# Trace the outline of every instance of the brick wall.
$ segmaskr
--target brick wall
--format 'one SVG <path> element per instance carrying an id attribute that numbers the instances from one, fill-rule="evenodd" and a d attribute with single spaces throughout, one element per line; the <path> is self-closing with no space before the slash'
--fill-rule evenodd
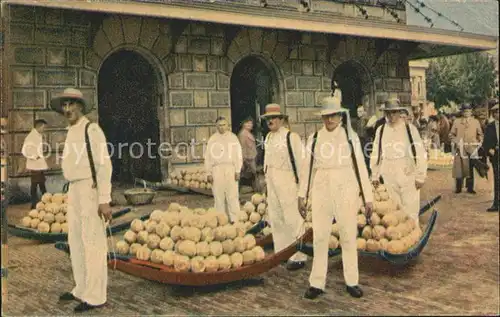
<path id="1" fill-rule="evenodd" d="M 65 120 L 59 115 L 48 109 L 48 100 L 68 86 L 79 87 L 91 104 L 95 105 L 94 79 L 84 67 L 83 58 L 88 41 L 90 24 L 82 13 L 70 11 L 35 9 L 30 7 L 12 7 L 10 11 L 9 46 L 10 50 L 10 57 L 9 66 L 11 87 L 9 121 L 10 125 L 11 153 L 9 168 L 9 174 L 13 176 L 23 175 L 26 160 L 21 155 L 22 142 L 33 126 L 34 120 L 42 118 L 48 122 L 47 142 L 52 145 L 64 142 L 65 132 Z M 61 167 L 56 163 L 55 151 L 48 159 L 49 168 L 55 172 Z M 53 145 L 53 150 L 57 151 Z"/>
<path id="2" fill-rule="evenodd" d="M 228 61 L 225 56 L 224 30 L 222 26 L 193 23 L 186 25 L 175 46 L 172 56 L 175 61 L 175 68 L 168 76 L 169 114 L 170 137 L 168 140 L 175 145 L 186 142 L 197 142 L 193 146 L 193 151 L 184 152 L 185 147 L 181 147 L 172 158 L 172 163 L 192 163 L 201 162 L 203 158 L 203 144 L 215 131 L 214 122 L 218 116 L 224 116 L 230 120 L 230 100 L 228 66 Z"/>
<path id="3" fill-rule="evenodd" d="M 315 105 L 324 97 L 330 94 L 331 80 L 336 68 L 346 62 L 351 63 L 361 70 L 365 93 L 372 107 L 371 111 L 389 97 L 398 97 L 404 102 L 410 102 L 408 63 L 399 53 L 399 48 L 394 46 L 376 58 L 377 46 L 375 40 L 348 37 L 337 41 L 333 47 L 327 35 L 252 28 L 243 28 L 237 32 L 222 25 L 172 21 L 143 17 L 85 14 L 64 10 L 45 10 L 26 7 L 12 7 L 10 15 L 10 37 L 12 57 L 9 63 L 12 78 L 10 122 L 13 151 L 10 175 L 21 176 L 25 164 L 20 152 L 23 140 L 37 118 L 46 118 L 51 128 L 47 136 L 51 144 L 64 141 L 64 118 L 47 109 L 50 97 L 69 86 L 79 87 L 92 103 L 96 104 L 97 71 L 109 55 L 123 48 L 132 49 L 142 54 L 157 70 L 159 101 L 157 106 L 160 125 L 160 142 L 177 143 L 206 140 L 215 131 L 214 120 L 221 115 L 231 118 L 230 97 L 230 77 L 233 69 L 240 60 L 249 55 L 259 55 L 275 73 L 278 83 L 276 99 L 290 117 L 291 128 L 302 136 L 308 135 L 321 126 Z M 188 154 L 185 158 L 174 156 L 171 163 L 200 163 L 202 144 L 197 144 L 193 155 Z M 52 158 L 48 160 L 52 170 L 59 169 Z M 95 120 L 98 112 L 94 109 L 90 117 Z M 167 164 L 162 161 L 165 172 Z M 234 37 L 227 36 L 234 32 Z"/>

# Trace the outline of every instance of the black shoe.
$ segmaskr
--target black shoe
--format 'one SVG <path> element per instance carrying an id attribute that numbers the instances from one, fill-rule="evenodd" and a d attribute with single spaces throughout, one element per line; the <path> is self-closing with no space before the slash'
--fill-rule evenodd
<path id="1" fill-rule="evenodd" d="M 497 206 L 492 206 L 486 210 L 488 211 L 486 212 L 497 212 L 499 211 L 499 207 Z"/>
<path id="2" fill-rule="evenodd" d="M 324 293 L 324 291 L 320 289 L 313 287 L 309 287 L 309 289 L 305 292 L 304 297 L 304 298 L 309 299 L 314 299 L 318 297 L 320 295 Z"/>
<path id="3" fill-rule="evenodd" d="M 68 292 L 67 292 L 60 295 L 59 300 L 64 301 L 66 301 L 77 300 L 77 299 L 72 293 Z"/>
<path id="4" fill-rule="evenodd" d="M 476 194 L 476 191 L 472 190 L 468 190 L 467 192 L 471 194 Z"/>
<path id="5" fill-rule="evenodd" d="M 105 305 L 96 305 L 96 306 L 88 304 L 89 303 L 83 302 L 82 302 L 74 308 L 74 312 L 83 312 L 98 308 L 102 307 Z"/>
<path id="6" fill-rule="evenodd" d="M 303 261 L 292 261 L 287 263 L 287 270 L 293 271 L 296 270 L 303 268 L 305 266 L 305 262 Z"/>
<path id="7" fill-rule="evenodd" d="M 356 285 L 357 286 L 346 286 L 346 289 L 347 291 L 352 297 L 359 298 L 363 296 L 363 292 L 361 288 L 360 287 Z"/>
<path id="8" fill-rule="evenodd" d="M 461 193 L 461 189 L 456 189 L 455 192 L 456 194 Z"/>

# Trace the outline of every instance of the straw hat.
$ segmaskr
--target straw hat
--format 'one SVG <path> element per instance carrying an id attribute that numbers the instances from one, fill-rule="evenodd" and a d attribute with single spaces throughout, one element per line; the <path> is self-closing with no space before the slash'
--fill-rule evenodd
<path id="1" fill-rule="evenodd" d="M 348 113 L 349 111 L 348 109 L 342 108 L 341 104 L 342 100 L 342 93 L 340 89 L 336 88 L 333 96 L 324 98 L 321 103 L 322 109 L 318 114 L 322 116 L 327 115 L 329 115 L 337 113 Z"/>
<path id="2" fill-rule="evenodd" d="M 498 111 L 499 109 L 499 104 L 498 103 L 489 110 L 491 111 Z"/>
<path id="3" fill-rule="evenodd" d="M 472 105 L 468 103 L 465 103 L 461 105 L 461 111 L 470 110 L 472 110 Z"/>
<path id="4" fill-rule="evenodd" d="M 70 99 L 76 100 L 80 101 L 83 105 L 82 111 L 84 115 L 91 111 L 91 107 L 88 103 L 83 96 L 83 94 L 80 90 L 73 88 L 66 88 L 63 93 L 58 96 L 53 98 L 50 103 L 51 109 L 59 113 L 63 113 L 62 107 L 62 103 Z"/>
<path id="5" fill-rule="evenodd" d="M 399 111 L 403 110 L 407 112 L 408 115 L 410 115 L 408 108 L 402 105 L 399 99 L 395 98 L 394 98 L 387 100 L 384 104 L 380 109 L 383 111 Z"/>
<path id="6" fill-rule="evenodd" d="M 282 117 L 284 118 L 289 116 L 281 112 L 281 108 L 279 104 L 273 103 L 271 104 L 266 105 L 265 110 L 265 112 L 262 116 L 261 114 L 261 118 L 273 117 L 277 116 L 278 117 Z"/>

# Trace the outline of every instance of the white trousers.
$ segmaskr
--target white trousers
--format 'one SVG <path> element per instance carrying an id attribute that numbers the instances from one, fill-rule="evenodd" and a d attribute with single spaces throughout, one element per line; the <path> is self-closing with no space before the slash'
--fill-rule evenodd
<path id="1" fill-rule="evenodd" d="M 233 164 L 222 164 L 214 167 L 212 174 L 213 179 L 212 190 L 214 197 L 214 207 L 217 211 L 226 212 L 229 217 L 231 222 L 236 222 L 238 219 L 238 213 L 240 210 L 238 183 L 235 179 L 235 170 Z"/>
<path id="2" fill-rule="evenodd" d="M 276 253 L 288 247 L 304 234 L 305 230 L 304 221 L 298 209 L 298 187 L 295 181 L 293 171 L 280 170 L 272 168 L 268 168 L 266 175 L 267 192 L 268 214 L 273 236 L 274 250 Z M 307 255 L 301 252 L 297 252 L 288 260 L 296 262 L 307 261 Z"/>
<path id="3" fill-rule="evenodd" d="M 415 176 L 412 172 L 409 176 L 405 171 L 406 167 L 408 164 L 406 159 L 391 161 L 390 165 L 386 162 L 385 167 L 381 171 L 381 175 L 384 181 L 384 184 L 388 191 L 391 198 L 401 205 L 404 212 L 411 218 L 415 220 L 418 225 L 419 223 L 420 197 L 420 190 L 417 190 L 415 186 Z"/>
<path id="4" fill-rule="evenodd" d="M 323 290 L 325 289 L 328 266 L 328 252 L 329 238 L 331 234 L 332 222 L 335 217 L 339 227 L 340 242 L 342 250 L 342 259 L 344 278 L 346 285 L 351 286 L 358 285 L 359 276 L 358 271 L 357 234 L 357 212 L 360 206 L 359 189 L 354 173 L 349 174 L 339 169 L 324 169 L 316 172 L 312 187 L 312 223 L 314 235 L 313 245 L 314 249 L 314 255 L 311 274 L 309 280 L 310 286 Z"/>
<path id="5" fill-rule="evenodd" d="M 91 305 L 101 305 L 105 303 L 107 299 L 107 242 L 105 225 L 102 219 L 98 215 L 98 204 L 97 191 L 91 187 L 93 182 L 90 178 L 86 180 L 78 181 L 70 184 L 68 194 L 68 210 L 67 214 L 68 230 L 68 238 L 73 274 L 76 285 L 71 293 L 77 298 Z"/>

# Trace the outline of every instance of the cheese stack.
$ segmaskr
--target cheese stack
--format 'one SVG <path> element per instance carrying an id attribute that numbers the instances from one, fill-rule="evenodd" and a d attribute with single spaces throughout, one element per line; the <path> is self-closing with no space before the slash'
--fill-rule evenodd
<path id="1" fill-rule="evenodd" d="M 66 221 L 67 205 L 67 195 L 62 193 L 46 193 L 41 196 L 41 201 L 37 203 L 36 208 L 31 210 L 28 215 L 22 218 L 21 223 L 23 227 L 34 229 L 42 233 L 68 233 L 68 226 Z"/>
<path id="2" fill-rule="evenodd" d="M 205 189 L 210 190 L 212 187 L 212 183 L 208 181 L 208 178 L 205 171 L 203 169 L 199 169 L 194 171 L 180 170 L 172 172 L 167 179 L 166 184 L 178 186 L 188 188 L 192 188 Z"/>
<path id="3" fill-rule="evenodd" d="M 191 209 L 172 202 L 166 211 L 156 210 L 151 213 L 150 219 L 143 221 L 135 219 L 121 241 L 117 242 L 117 252 L 124 255 L 131 255 L 140 260 L 148 261 L 173 267 L 178 272 L 214 272 L 220 270 L 226 270 L 252 264 L 265 258 L 265 253 L 262 247 L 256 245 L 256 241 L 254 236 L 246 233 L 246 226 L 244 222 L 238 222 L 234 225 L 230 224 L 228 217 L 225 213 L 216 211 L 212 207 L 207 210 L 201 208 Z"/>

